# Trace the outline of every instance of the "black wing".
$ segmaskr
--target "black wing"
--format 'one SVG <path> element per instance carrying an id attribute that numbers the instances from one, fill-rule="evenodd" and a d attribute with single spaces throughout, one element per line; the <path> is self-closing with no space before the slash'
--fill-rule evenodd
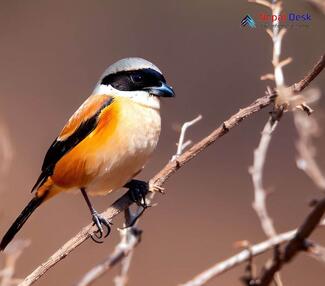
<path id="1" fill-rule="evenodd" d="M 65 140 L 60 140 L 57 138 L 52 144 L 46 154 L 43 163 L 42 167 L 42 171 L 37 181 L 33 187 L 31 193 L 35 190 L 40 186 L 46 181 L 48 177 L 52 175 L 56 164 L 61 158 L 90 134 L 96 127 L 98 123 L 98 119 L 100 114 L 103 109 L 112 103 L 113 98 L 108 98 L 96 113 L 92 116 L 86 120 L 82 122 L 78 128 Z"/>

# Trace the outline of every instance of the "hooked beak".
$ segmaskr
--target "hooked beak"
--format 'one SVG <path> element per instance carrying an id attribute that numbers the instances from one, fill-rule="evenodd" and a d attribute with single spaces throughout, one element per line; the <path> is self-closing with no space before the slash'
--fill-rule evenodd
<path id="1" fill-rule="evenodd" d="M 151 94 L 158 97 L 174 97 L 175 95 L 173 88 L 165 83 L 161 82 L 161 86 L 157 87 L 149 87 L 142 89 L 146 91 L 147 91 Z"/>

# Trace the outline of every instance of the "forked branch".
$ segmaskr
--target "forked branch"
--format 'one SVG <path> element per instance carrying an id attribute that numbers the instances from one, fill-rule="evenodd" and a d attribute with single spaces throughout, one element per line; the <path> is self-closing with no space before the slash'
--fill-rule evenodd
<path id="1" fill-rule="evenodd" d="M 289 242 L 285 248 L 285 254 L 281 263 L 287 263 L 300 251 L 308 250 L 308 244 L 306 240 L 318 225 L 324 226 L 325 220 L 320 221 L 325 211 L 325 199 L 321 199 L 317 204 L 299 228 L 296 230 L 289 231 L 275 236 L 261 243 L 251 246 L 249 251 L 246 249 L 235 255 L 223 261 L 216 264 L 199 274 L 186 283 L 180 285 L 185 286 L 203 286 L 214 278 L 249 260 L 251 256 L 257 256 L 269 250 L 274 249 L 275 246 Z M 264 286 L 266 282 L 270 283 L 273 279 L 273 275 L 282 268 L 277 265 L 276 267 L 271 267 L 270 270 L 266 271 L 261 281 L 256 281 L 254 285 Z"/>

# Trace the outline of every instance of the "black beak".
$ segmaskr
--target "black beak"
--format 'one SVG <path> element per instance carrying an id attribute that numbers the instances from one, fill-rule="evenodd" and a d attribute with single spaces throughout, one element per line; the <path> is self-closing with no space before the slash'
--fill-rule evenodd
<path id="1" fill-rule="evenodd" d="M 161 82 L 161 86 L 157 87 L 149 87 L 143 88 L 143 90 L 147 91 L 151 94 L 158 97 L 174 97 L 175 95 L 173 88 L 165 83 Z"/>

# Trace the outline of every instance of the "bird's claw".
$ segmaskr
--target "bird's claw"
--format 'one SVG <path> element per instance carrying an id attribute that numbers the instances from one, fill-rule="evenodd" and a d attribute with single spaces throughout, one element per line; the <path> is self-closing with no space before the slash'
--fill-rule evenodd
<path id="1" fill-rule="evenodd" d="M 111 230 L 110 224 L 107 220 L 102 217 L 96 212 L 94 212 L 92 216 L 93 223 L 97 226 L 97 231 L 94 232 L 91 236 L 92 240 L 97 243 L 103 243 L 103 239 L 107 237 L 110 234 Z"/>
<path id="2" fill-rule="evenodd" d="M 148 206 L 146 202 L 146 196 L 149 190 L 149 186 L 147 182 L 137 180 L 133 180 L 131 184 L 127 187 L 129 187 L 129 193 L 132 200 L 133 201 L 139 206 L 140 206 L 145 209 L 149 207 Z"/>

